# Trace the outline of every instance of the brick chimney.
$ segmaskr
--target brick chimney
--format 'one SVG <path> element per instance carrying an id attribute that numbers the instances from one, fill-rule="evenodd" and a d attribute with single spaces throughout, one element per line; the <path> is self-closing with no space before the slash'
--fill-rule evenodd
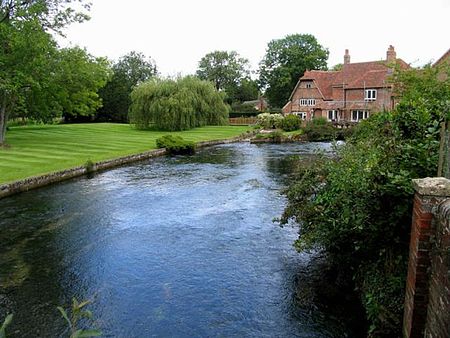
<path id="1" fill-rule="evenodd" d="M 349 50 L 347 49 L 345 49 L 344 62 L 344 64 L 348 64 L 350 63 L 350 59 Z"/>
<path id="2" fill-rule="evenodd" d="M 387 63 L 395 62 L 396 60 L 396 53 L 393 46 L 391 45 L 390 45 L 387 51 L 386 55 L 386 59 Z"/>

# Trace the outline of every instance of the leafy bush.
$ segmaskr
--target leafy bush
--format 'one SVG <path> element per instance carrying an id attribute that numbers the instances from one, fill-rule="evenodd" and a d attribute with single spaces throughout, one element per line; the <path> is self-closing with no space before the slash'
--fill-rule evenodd
<path id="1" fill-rule="evenodd" d="M 86 168 L 86 173 L 88 174 L 92 174 L 95 170 L 95 166 L 94 162 L 90 159 L 88 159 L 84 164 L 85 170 Z"/>
<path id="2" fill-rule="evenodd" d="M 258 125 L 266 129 L 272 129 L 279 128 L 284 117 L 280 114 L 278 114 L 262 113 L 257 116 L 257 125 Z"/>
<path id="3" fill-rule="evenodd" d="M 195 143 L 190 141 L 185 140 L 179 136 L 170 135 L 166 135 L 156 139 L 156 144 L 158 148 L 165 148 L 169 154 L 195 154 Z"/>
<path id="4" fill-rule="evenodd" d="M 333 140 L 337 138 L 337 129 L 330 123 L 325 120 L 324 124 L 322 118 L 315 118 L 314 120 L 308 121 L 304 129 L 305 134 L 306 134 L 309 141 L 328 141 Z"/>
<path id="5" fill-rule="evenodd" d="M 294 131 L 300 129 L 302 122 L 302 121 L 298 116 L 294 115 L 288 115 L 284 117 L 284 118 L 281 122 L 281 123 L 280 127 L 285 131 Z"/>
<path id="6" fill-rule="evenodd" d="M 255 136 L 258 139 L 266 139 L 270 140 L 275 143 L 281 143 L 284 138 L 283 132 L 279 131 L 275 131 L 268 133 L 263 133 L 265 134 L 260 133 Z"/>
<path id="7" fill-rule="evenodd" d="M 330 125 L 331 123 L 324 117 L 315 117 L 310 121 L 313 126 L 319 126 Z"/>
<path id="8" fill-rule="evenodd" d="M 189 129 L 207 125 L 226 125 L 228 122 L 228 107 L 223 100 L 223 94 L 214 89 L 213 84 L 207 81 L 203 81 L 191 76 L 183 77 L 175 80 L 169 79 L 164 80 L 158 79 L 153 79 L 141 84 L 134 88 L 131 94 L 132 103 L 130 108 L 129 117 L 131 123 L 138 129 L 146 129 L 153 125 L 160 130 L 176 131 Z"/>
<path id="9" fill-rule="evenodd" d="M 323 158 L 307 168 L 303 167 L 287 191 L 288 203 L 282 217 L 283 224 L 292 219 L 299 224 L 299 237 L 295 244 L 299 250 L 318 248 L 324 249 L 340 268 L 343 275 L 355 282 L 370 322 L 370 335 L 380 337 L 393 337 L 400 336 L 406 274 L 413 199 L 412 179 L 436 175 L 439 143 L 439 122 L 449 118 L 450 78 L 445 81 L 437 81 L 437 72 L 429 67 L 425 69 L 396 73 L 396 88 L 401 90 L 401 101 L 394 112 L 373 114 L 370 119 L 362 122 L 355 128 L 354 134 L 343 147 L 336 149 L 336 158 L 330 159 Z M 327 126 L 315 126 L 311 122 L 310 131 Z"/>

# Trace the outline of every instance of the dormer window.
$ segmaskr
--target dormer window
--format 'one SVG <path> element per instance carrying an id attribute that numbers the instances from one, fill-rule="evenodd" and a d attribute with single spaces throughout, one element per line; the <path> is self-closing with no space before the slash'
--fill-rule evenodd
<path id="1" fill-rule="evenodd" d="M 306 84 L 306 88 L 312 88 L 312 82 L 307 82 Z"/>
<path id="2" fill-rule="evenodd" d="M 365 101 L 375 101 L 377 96 L 377 90 L 375 89 L 366 89 L 365 92 L 365 98 L 364 96 Z"/>

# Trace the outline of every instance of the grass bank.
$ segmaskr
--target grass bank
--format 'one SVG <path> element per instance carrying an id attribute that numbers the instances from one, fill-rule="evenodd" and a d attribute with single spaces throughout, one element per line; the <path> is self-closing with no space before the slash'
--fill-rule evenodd
<path id="1" fill-rule="evenodd" d="M 0 148 L 0 184 L 10 182 L 29 177 L 66 169 L 82 165 L 89 160 L 96 162 L 156 149 L 155 139 L 170 132 L 149 131 L 136 130 L 125 124 L 98 123 L 100 124 L 45 125 L 13 127 L 7 133 L 7 142 L 10 147 L 6 148 Z M 186 131 L 169 133 L 181 136 L 185 139 L 196 142 L 223 139 L 235 137 L 250 129 L 245 126 L 209 126 Z"/>

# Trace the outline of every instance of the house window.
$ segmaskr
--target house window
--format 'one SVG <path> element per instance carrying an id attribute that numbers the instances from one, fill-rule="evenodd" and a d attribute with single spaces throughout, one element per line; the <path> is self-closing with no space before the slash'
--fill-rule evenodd
<path id="1" fill-rule="evenodd" d="M 306 84 L 306 88 L 312 88 L 312 83 L 311 82 L 307 82 Z"/>
<path id="2" fill-rule="evenodd" d="M 366 89 L 365 92 L 365 101 L 375 101 L 377 96 L 377 90 L 375 89 Z"/>
<path id="3" fill-rule="evenodd" d="M 338 119 L 338 111 L 336 110 L 328 110 L 328 120 L 331 121 L 337 121 Z"/>
<path id="4" fill-rule="evenodd" d="M 301 106 L 314 106 L 316 104 L 316 100 L 314 99 L 300 99 L 299 101 Z"/>
<path id="5" fill-rule="evenodd" d="M 306 120 L 307 116 L 307 113 L 305 112 L 292 112 L 292 114 L 297 116 L 303 120 Z"/>
<path id="6" fill-rule="evenodd" d="M 369 116 L 369 111 L 365 110 L 353 110 L 352 113 L 351 117 L 351 121 L 356 122 L 360 121 L 361 120 L 367 119 Z"/>

